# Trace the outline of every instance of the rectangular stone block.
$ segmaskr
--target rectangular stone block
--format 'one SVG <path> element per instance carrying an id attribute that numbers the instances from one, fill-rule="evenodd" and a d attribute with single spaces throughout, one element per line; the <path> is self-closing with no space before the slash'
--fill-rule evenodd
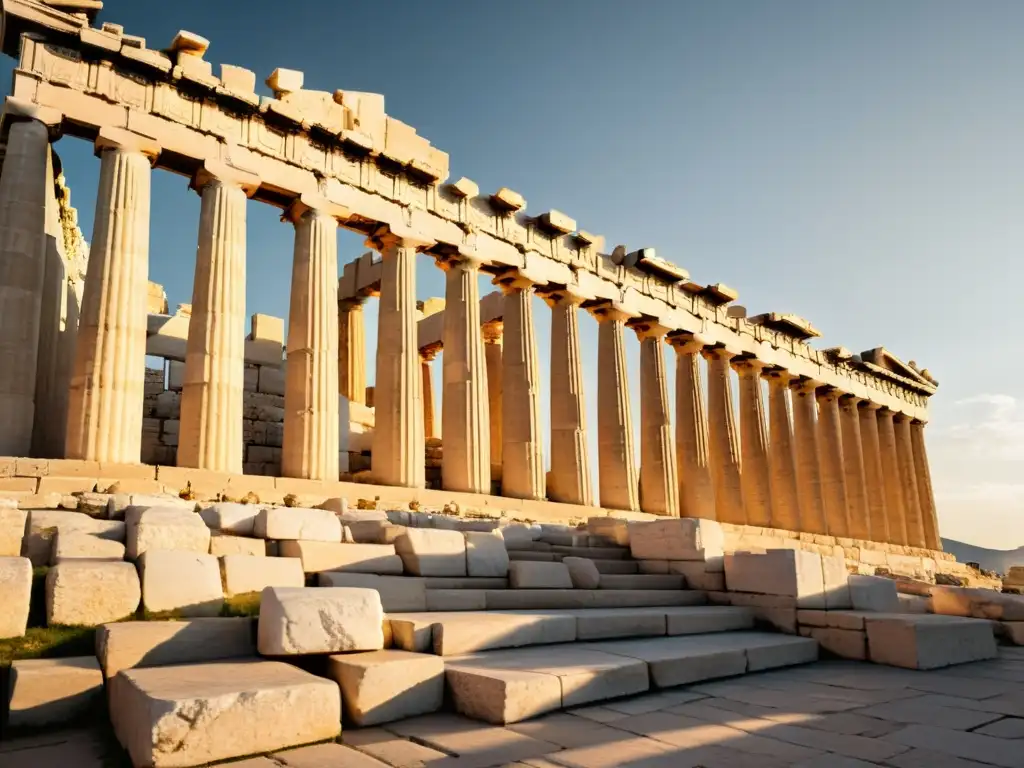
<path id="1" fill-rule="evenodd" d="M 280 368 L 269 366 L 260 366 L 257 389 L 258 392 L 283 396 L 285 393 L 285 380 L 284 371 Z"/>
<path id="2" fill-rule="evenodd" d="M 102 707 L 103 677 L 96 659 L 90 656 L 56 659 L 16 660 L 12 662 L 10 672 L 9 717 L 8 728 L 37 727 L 53 724 L 63 724 L 90 713 L 96 705 Z"/>
<path id="3" fill-rule="evenodd" d="M 247 555 L 259 557 L 267 555 L 267 541 L 263 539 L 249 538 L 240 536 L 220 534 L 216 532 L 211 532 L 210 547 L 210 554 L 219 557 L 227 555 Z"/>
<path id="4" fill-rule="evenodd" d="M 223 592 L 218 559 L 208 554 L 170 550 L 152 550 L 144 554 L 140 561 L 143 607 L 147 612 L 154 613 L 169 611 L 188 617 L 218 616 L 223 604 Z"/>
<path id="5" fill-rule="evenodd" d="M 476 667 L 446 666 L 446 682 L 458 712 L 471 718 L 499 725 L 518 722 L 562 708 L 561 682 L 557 676 L 519 669 L 492 669 Z"/>
<path id="6" fill-rule="evenodd" d="M 514 589 L 573 589 L 573 583 L 567 566 L 560 562 L 543 562 L 515 561 L 510 563 L 509 572 L 510 587 Z"/>
<path id="7" fill-rule="evenodd" d="M 200 516 L 192 512 L 170 507 L 158 507 L 142 509 L 132 507 L 126 513 L 126 554 L 129 559 L 136 560 L 149 550 L 171 550 L 204 554 L 209 553 L 210 531 Z"/>
<path id="8" fill-rule="evenodd" d="M 64 562 L 51 568 L 46 574 L 46 613 L 48 626 L 58 625 L 73 626 L 96 626 L 104 623 L 118 621 L 135 614 L 140 600 L 140 580 L 135 567 L 132 563 L 83 560 L 73 560 Z"/>
<path id="9" fill-rule="evenodd" d="M 848 583 L 849 572 L 847 571 L 844 556 L 822 556 L 821 560 L 822 566 L 823 588 L 827 610 L 841 610 L 850 609 L 852 605 Z"/>
<path id="10" fill-rule="evenodd" d="M 599 540 L 598 546 L 604 545 L 629 546 L 629 529 L 627 520 L 613 517 L 589 517 L 587 523 L 587 530 L 591 538 Z M 595 546 L 595 541 L 590 543 Z"/>
<path id="11" fill-rule="evenodd" d="M 376 725 L 436 711 L 442 706 L 444 687 L 444 662 L 439 656 L 396 650 L 383 650 L 366 653 L 330 656 L 327 673 L 340 685 L 345 715 L 358 726 Z"/>
<path id="12" fill-rule="evenodd" d="M 433 652 L 440 656 L 454 656 L 495 649 L 572 642 L 577 639 L 577 617 L 572 615 L 481 612 L 469 614 L 451 614 L 439 616 L 433 626 L 432 644 Z"/>
<path id="13" fill-rule="evenodd" d="M 125 545 L 119 542 L 101 538 L 94 534 L 77 531 L 67 531 L 63 533 L 58 531 L 52 542 L 51 565 L 57 565 L 64 561 L 81 560 L 122 561 L 125 556 Z"/>
<path id="14" fill-rule="evenodd" d="M 872 662 L 913 669 L 932 669 L 997 657 L 997 648 L 991 624 L 986 620 L 946 616 L 924 615 L 882 615 L 865 615 L 865 626 L 867 634 L 869 656 Z"/>
<path id="15" fill-rule="evenodd" d="M 824 583 L 821 556 L 815 553 L 796 550 L 771 550 L 764 553 L 737 552 L 725 555 L 725 573 L 726 583 L 730 591 L 796 597 L 798 608 L 827 609 L 824 591 Z"/>
<path id="16" fill-rule="evenodd" d="M 8 507 L 0 504 L 0 557 L 20 557 L 22 550 L 22 541 L 25 534 L 28 511 L 12 507 Z"/>
<path id="17" fill-rule="evenodd" d="M 687 588 L 710 591 L 726 591 L 726 585 L 724 572 L 716 571 L 709 571 L 706 563 L 690 561 L 672 561 L 667 563 L 667 572 L 685 576 Z"/>
<path id="18" fill-rule="evenodd" d="M 633 558 L 640 560 L 702 560 L 723 555 L 725 539 L 721 525 L 715 521 L 693 518 L 679 518 L 646 522 L 630 522 L 628 526 L 629 546 Z"/>
<path id="19" fill-rule="evenodd" d="M 1010 594 L 1002 594 L 989 589 L 940 586 L 927 585 L 926 590 L 930 594 L 932 611 L 936 614 L 1008 621 L 1024 620 L 1024 597 Z M 902 590 L 905 584 L 901 582 L 898 586 Z"/>
<path id="20" fill-rule="evenodd" d="M 258 651 L 265 655 L 283 655 L 378 650 L 383 649 L 384 639 L 382 625 L 384 618 L 379 594 L 371 589 L 336 587 L 301 588 L 297 589 L 271 587 L 263 590 L 258 627 Z"/>
<path id="21" fill-rule="evenodd" d="M 125 670 L 109 683 L 110 714 L 116 735 L 135 765 L 165 767 L 202 765 L 256 753 L 270 752 L 297 745 L 337 738 L 342 723 L 339 685 L 284 663 L 269 661 L 236 661 Z"/>
<path id="22" fill-rule="evenodd" d="M 503 540 L 500 534 L 468 531 L 464 533 L 466 550 L 466 564 L 467 572 L 470 577 L 506 577 L 509 569 L 509 557 Z"/>
<path id="23" fill-rule="evenodd" d="M 316 541 L 280 541 L 279 550 L 281 556 L 299 558 L 305 573 L 319 573 L 325 571 L 343 571 L 357 573 L 392 574 L 401 574 L 403 570 L 402 559 L 395 554 L 395 547 L 390 545 L 359 544 Z"/>
<path id="24" fill-rule="evenodd" d="M 261 510 L 257 515 L 254 528 L 254 535 L 261 538 L 279 540 L 302 540 L 307 541 L 342 542 L 342 524 L 335 514 L 327 510 L 302 508 L 270 507 Z"/>
<path id="25" fill-rule="evenodd" d="M 211 530 L 243 536 L 253 537 L 256 518 L 261 508 L 257 505 L 244 504 L 228 502 L 219 502 L 201 510 L 199 515 Z"/>
<path id="26" fill-rule="evenodd" d="M 487 609 L 487 591 L 476 589 L 428 589 L 426 591 L 427 611 L 481 611 Z"/>
<path id="27" fill-rule="evenodd" d="M 867 660 L 867 640 L 865 631 L 840 629 L 836 628 L 808 627 L 806 633 L 801 628 L 801 633 L 816 640 L 822 649 L 831 654 L 843 658 L 861 661 Z"/>
<path id="28" fill-rule="evenodd" d="M 28 558 L 16 557 L 0 557 L 0 639 L 24 636 L 27 628 L 32 581 L 32 564 Z"/>
<path id="29" fill-rule="evenodd" d="M 220 560 L 221 573 L 225 597 L 229 597 L 245 593 L 260 592 L 267 587 L 291 587 L 300 588 L 304 586 L 304 574 L 301 561 L 297 558 L 239 555 L 225 555 Z"/>
<path id="30" fill-rule="evenodd" d="M 425 580 L 417 577 L 395 576 L 383 576 L 372 574 L 327 571 L 319 573 L 318 582 L 320 587 L 356 587 L 372 589 L 378 592 L 384 611 L 389 613 L 398 612 L 419 612 L 428 610 Z"/>
<path id="31" fill-rule="evenodd" d="M 463 533 L 458 531 L 412 528 L 408 528 L 404 534 L 395 540 L 395 550 L 402 560 L 406 572 L 421 576 L 466 576 L 466 545 Z"/>
<path id="32" fill-rule="evenodd" d="M 110 679 L 123 669 L 183 664 L 255 656 L 255 619 L 243 617 L 222 618 L 218 617 L 173 621 L 122 622 L 103 625 L 96 630 L 96 654 L 106 678 Z"/>
<path id="33" fill-rule="evenodd" d="M 882 577 L 852 574 L 849 578 L 849 588 L 851 597 L 852 609 L 859 611 L 866 611 L 896 613 L 901 612 L 896 585 L 893 580 Z"/>
<path id="34" fill-rule="evenodd" d="M 22 546 L 22 554 L 31 560 L 33 567 L 41 567 L 49 564 L 52 556 L 52 541 L 58 530 L 65 531 L 76 531 L 93 534 L 103 538 L 121 542 L 125 542 L 125 525 L 124 521 L 98 520 L 79 512 L 31 509 L 28 514 L 26 533 Z"/>

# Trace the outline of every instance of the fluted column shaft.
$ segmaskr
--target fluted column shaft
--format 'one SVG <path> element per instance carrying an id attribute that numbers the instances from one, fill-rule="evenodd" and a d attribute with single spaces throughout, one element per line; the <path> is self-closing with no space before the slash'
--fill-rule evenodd
<path id="1" fill-rule="evenodd" d="M 490 446 L 487 373 L 480 327 L 479 302 L 479 272 L 476 262 L 454 258 L 443 265 L 446 270 L 446 299 L 443 323 L 443 359 L 442 429 L 444 436 L 444 449 L 442 465 L 442 483 L 445 490 L 479 493 L 490 493 Z"/>
<path id="2" fill-rule="evenodd" d="M 287 345 L 284 436 L 282 451 L 282 474 L 286 476 L 322 480 L 337 480 L 339 476 L 338 329 L 337 268 L 337 221 L 324 210 L 308 209 L 293 212 L 295 239 Z"/>
<path id="3" fill-rule="evenodd" d="M 705 349 L 702 353 L 708 361 L 709 376 L 708 396 L 709 443 L 717 512 L 717 519 L 723 523 L 746 524 L 741 481 L 741 452 L 736 428 L 730 377 L 730 361 L 735 354 L 723 349 Z"/>
<path id="4" fill-rule="evenodd" d="M 850 536 L 850 523 L 848 516 L 846 485 L 846 478 L 843 466 L 843 446 L 839 414 L 838 400 L 841 393 L 833 389 L 818 390 L 817 399 L 819 408 L 818 415 L 818 430 L 821 473 L 827 528 L 829 535 L 846 537 Z"/>
<path id="5" fill-rule="evenodd" d="M 339 345 L 338 350 L 339 392 L 351 402 L 366 404 L 366 357 L 364 297 L 340 300 L 338 325 Z"/>
<path id="6" fill-rule="evenodd" d="M 796 531 L 802 530 L 794 439 L 792 431 L 789 396 L 789 384 L 793 377 L 787 371 L 773 370 L 766 375 L 769 387 L 769 413 L 770 443 L 769 462 L 773 508 L 773 527 Z"/>
<path id="7" fill-rule="evenodd" d="M 490 439 L 489 450 L 491 481 L 501 480 L 502 475 L 502 459 L 503 437 L 502 433 L 503 393 L 503 324 L 501 320 L 495 320 L 487 323 L 481 327 L 486 368 L 489 431 Z"/>
<path id="8" fill-rule="evenodd" d="M 501 284 L 505 294 L 503 301 L 502 406 L 502 495 L 512 498 L 541 499 L 545 498 L 545 476 L 539 400 L 540 396 L 540 383 L 538 354 L 534 329 L 532 292 L 528 282 L 508 278 Z"/>
<path id="9" fill-rule="evenodd" d="M 77 346 L 70 390 L 66 452 L 68 458 L 126 463 L 140 462 L 146 338 L 151 165 L 159 150 L 153 142 L 123 131 L 101 129 L 95 148 L 101 157 L 100 179 L 89 264 L 85 283 Z"/>
<path id="10" fill-rule="evenodd" d="M 796 453 L 796 470 L 801 518 L 801 532 L 824 534 L 828 533 L 825 514 L 825 505 L 818 445 L 819 445 L 816 415 L 815 381 L 799 380 L 792 385 L 793 424 Z"/>
<path id="11" fill-rule="evenodd" d="M 676 447 L 681 516 L 717 520 L 714 483 L 712 478 L 707 414 L 704 402 L 704 391 L 700 368 L 700 350 L 704 345 L 689 334 L 669 334 L 669 342 L 676 350 Z"/>
<path id="12" fill-rule="evenodd" d="M 417 343 L 415 247 L 396 239 L 389 239 L 383 245 L 374 400 L 375 420 L 372 455 L 372 475 L 381 484 L 406 487 L 423 487 L 425 483 L 425 466 L 422 387 Z"/>
<path id="13" fill-rule="evenodd" d="M 878 412 L 878 423 L 879 441 L 885 489 L 890 544 L 908 545 L 908 536 L 906 519 L 905 498 L 903 493 L 893 412 L 887 409 L 883 409 Z"/>
<path id="14" fill-rule="evenodd" d="M 636 511 L 640 509 L 638 478 L 635 456 L 633 427 L 625 352 L 624 333 L 626 314 L 616 308 L 601 306 L 592 311 L 598 322 L 598 371 L 597 375 L 599 492 L 601 506 L 608 509 Z"/>
<path id="15" fill-rule="evenodd" d="M 420 350 L 421 386 L 423 408 L 424 438 L 437 438 L 441 436 L 440 425 L 435 416 L 435 392 L 433 378 L 433 369 L 432 365 L 440 348 L 440 345 Z"/>
<path id="16" fill-rule="evenodd" d="M 760 373 L 764 364 L 752 358 L 734 361 L 733 366 L 739 377 L 739 402 L 741 442 L 742 472 L 741 476 L 746 524 L 763 527 L 773 525 L 772 496 L 768 452 L 769 454 L 768 434 L 765 420 Z"/>
<path id="17" fill-rule="evenodd" d="M 35 413 L 37 367 L 39 358 L 40 321 L 46 266 L 46 200 L 48 187 L 52 190 L 53 178 L 47 173 L 50 152 L 48 127 L 37 120 L 24 120 L 10 125 L 0 184 L 0 343 L 0 422 L 0 456 L 26 456 L 30 454 Z M 41 419 L 53 415 L 41 414 Z"/>
<path id="18" fill-rule="evenodd" d="M 641 427 L 640 503 L 642 511 L 661 516 L 679 517 L 678 479 L 675 448 L 669 411 L 667 379 L 662 338 L 667 329 L 663 327 L 653 327 L 642 323 L 635 327 L 640 341 Z"/>
<path id="19" fill-rule="evenodd" d="M 894 427 L 901 484 L 904 498 L 904 507 L 907 535 L 907 546 L 926 547 L 926 542 L 922 508 L 919 495 L 916 466 L 914 456 L 911 418 L 903 414 L 897 414 L 894 420 Z"/>
<path id="20" fill-rule="evenodd" d="M 927 548 L 935 550 L 942 550 L 942 546 L 937 519 L 936 509 L 926 449 L 924 432 L 925 424 L 916 420 L 911 423 L 911 433 L 916 480 L 922 513 L 925 544 Z"/>
<path id="21" fill-rule="evenodd" d="M 241 474 L 243 461 L 242 421 L 243 417 L 246 261 L 246 217 L 247 193 L 239 181 L 220 169 L 203 169 L 193 184 L 201 194 L 200 224 L 180 413 L 179 443 L 177 453 L 177 465 Z"/>
<path id="22" fill-rule="evenodd" d="M 871 541 L 884 542 L 890 541 L 886 486 L 882 463 L 882 455 L 880 443 L 878 411 L 879 405 L 865 401 L 860 404 L 859 409 L 861 444 L 864 466 L 866 495 L 868 507 L 870 536 Z"/>
<path id="23" fill-rule="evenodd" d="M 550 382 L 551 386 L 550 412 L 551 426 L 551 473 L 547 496 L 555 501 L 588 506 L 593 504 L 586 433 L 586 420 L 577 306 L 580 301 L 577 297 L 561 292 L 547 295 L 546 300 L 552 309 Z"/>
<path id="24" fill-rule="evenodd" d="M 849 537 L 865 541 L 871 539 L 870 516 L 868 505 L 866 475 L 859 412 L 860 398 L 847 394 L 839 399 L 839 417 L 841 430 L 849 527 Z"/>

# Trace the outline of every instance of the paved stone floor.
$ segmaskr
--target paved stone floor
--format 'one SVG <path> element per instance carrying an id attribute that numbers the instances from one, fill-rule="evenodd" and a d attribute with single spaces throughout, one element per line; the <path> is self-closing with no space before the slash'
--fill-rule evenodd
<path id="1" fill-rule="evenodd" d="M 379 728 L 346 730 L 340 744 L 322 744 L 229 764 L 237 768 L 486 768 L 493 765 L 521 768 L 738 768 L 890 766 L 894 768 L 967 768 L 971 766 L 1024 767 L 1024 649 L 1002 649 L 998 659 L 928 673 L 849 662 L 833 661 L 638 696 L 555 714 L 501 729 L 450 714 L 424 716 Z M 119 768 L 124 764 L 112 756 L 109 740 L 89 731 L 70 731 L 0 743 L 0 765 L 4 768 Z"/>

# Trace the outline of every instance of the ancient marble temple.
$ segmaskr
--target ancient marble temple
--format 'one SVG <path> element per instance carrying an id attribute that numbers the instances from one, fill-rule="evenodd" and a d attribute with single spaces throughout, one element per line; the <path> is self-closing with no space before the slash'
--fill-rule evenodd
<path id="1" fill-rule="evenodd" d="M 551 501 L 575 513 L 586 507 L 677 516 L 941 549 L 923 433 L 935 379 L 880 347 L 857 355 L 840 346 L 811 347 L 819 333 L 803 318 L 772 312 L 748 316 L 725 284 L 701 284 L 650 249 L 611 248 L 560 211 L 528 212 L 524 196 L 507 188 L 484 194 L 468 177 L 449 182 L 449 157 L 387 112 L 381 95 L 341 90 L 332 93 L 303 89 L 303 73 L 278 68 L 265 81 L 274 96 L 258 96 L 253 71 L 207 61 L 208 40 L 181 31 L 166 48 L 153 48 L 115 23 L 94 27 L 97 3 L 5 0 L 2 48 L 18 61 L 1 123 L 6 152 L 0 177 L 0 425 L 0 455 L 58 457 L 124 465 L 140 463 L 152 173 L 169 171 L 187 176 L 201 201 L 192 305 L 184 360 L 177 465 L 218 472 L 242 474 L 247 208 L 274 205 L 295 234 L 286 351 L 280 475 L 322 481 L 339 480 L 339 444 L 348 438 L 339 410 L 366 403 L 366 361 L 375 360 L 370 478 L 378 485 L 419 488 L 427 482 L 425 445 L 444 439 L 439 482 L 445 491 Z M 84 287 L 65 248 L 55 256 L 63 208 L 54 204 L 59 162 L 55 141 L 92 141 L 100 167 L 98 198 Z M 427 258 L 446 274 L 443 310 L 427 317 L 417 297 L 416 263 Z M 583 386 L 580 314 L 592 314 L 598 325 L 596 390 Z M 629 333 L 640 341 L 640 414 L 632 413 L 624 348 Z M 338 268 L 337 227 L 361 233 L 373 252 Z M 540 359 L 534 325 L 535 295 L 551 310 L 550 359 Z M 379 330 L 376 350 L 365 350 L 364 305 L 378 301 Z M 540 366 L 549 366 L 551 423 L 540 419 Z M 498 293 L 480 300 L 480 275 L 489 276 Z M 597 398 L 597 424 L 586 423 L 587 401 Z M 669 392 L 666 359 L 675 359 L 674 392 Z M 442 376 L 435 385 L 431 362 L 440 352 Z M 591 455 L 588 431 L 597 429 L 597 455 Z"/>

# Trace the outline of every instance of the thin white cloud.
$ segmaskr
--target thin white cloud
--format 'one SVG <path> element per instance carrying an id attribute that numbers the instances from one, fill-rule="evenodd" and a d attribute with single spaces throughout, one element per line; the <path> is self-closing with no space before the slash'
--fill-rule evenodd
<path id="1" fill-rule="evenodd" d="M 939 430 L 938 436 L 950 447 L 968 453 L 971 457 L 1024 462 L 1024 408 L 1016 398 L 1010 395 L 995 393 L 984 393 L 954 402 L 955 411 L 953 423 Z"/>

